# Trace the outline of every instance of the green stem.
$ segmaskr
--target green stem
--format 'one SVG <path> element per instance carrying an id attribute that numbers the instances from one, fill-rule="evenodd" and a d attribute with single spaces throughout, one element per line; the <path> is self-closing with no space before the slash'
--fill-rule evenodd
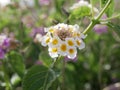
<path id="1" fill-rule="evenodd" d="M 119 14 L 117 15 L 116 15 L 112 17 L 106 19 L 102 19 L 99 21 L 104 22 L 117 18 L 120 17 L 120 14 Z"/>
<path id="2" fill-rule="evenodd" d="M 110 5 L 112 0 L 109 0 L 105 6 L 100 13 L 96 19 L 97 20 L 99 20 L 103 14 L 109 6 Z"/>
<path id="3" fill-rule="evenodd" d="M 90 2 L 92 6 L 91 10 L 92 8 L 91 12 L 92 10 L 92 20 L 94 18 L 94 14 L 93 5 L 93 0 L 90 0 Z"/>
<path id="4" fill-rule="evenodd" d="M 100 14 L 96 17 L 98 18 L 93 19 L 92 21 L 88 26 L 83 33 L 84 34 L 85 34 L 91 30 L 99 21 L 99 20 L 108 7 L 110 5 L 111 1 L 112 0 L 109 0 L 105 6 L 101 11 Z"/>
<path id="5" fill-rule="evenodd" d="M 100 11 L 102 7 L 102 0 L 100 0 Z"/>
<path id="6" fill-rule="evenodd" d="M 83 34 L 85 34 L 91 30 L 94 26 L 96 23 L 93 21 L 92 20 L 88 27 L 84 30 Z"/>
<path id="7" fill-rule="evenodd" d="M 2 66 L 4 74 L 4 78 L 6 85 L 6 89 L 4 90 L 12 90 L 11 84 L 9 78 L 6 67 L 5 68 L 6 64 L 4 60 L 2 60 Z"/>
<path id="8" fill-rule="evenodd" d="M 65 60 L 63 60 L 62 73 L 62 90 L 65 90 L 65 68 L 66 64 Z"/>

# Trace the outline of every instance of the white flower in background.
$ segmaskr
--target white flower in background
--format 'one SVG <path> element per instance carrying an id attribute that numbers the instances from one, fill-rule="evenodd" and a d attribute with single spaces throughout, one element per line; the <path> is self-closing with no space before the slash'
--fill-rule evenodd
<path id="1" fill-rule="evenodd" d="M 42 40 L 42 35 L 41 34 L 37 34 L 35 37 L 35 39 L 39 42 L 43 41 Z"/>
<path id="2" fill-rule="evenodd" d="M 85 6 L 86 7 L 90 8 L 92 12 L 92 5 L 87 2 L 88 1 L 80 0 L 80 1 L 74 4 L 72 4 L 74 5 L 70 7 L 70 10 L 72 10 L 80 8 Z M 100 13 L 99 12 L 97 8 L 93 7 L 93 12 L 96 14 Z"/>
<path id="3" fill-rule="evenodd" d="M 1 34 L 0 37 L 0 47 L 2 45 L 5 40 L 6 38 L 7 40 L 7 36 L 5 34 Z"/>
<path id="4" fill-rule="evenodd" d="M 11 0 L 0 0 L 0 6 L 3 7 L 11 3 Z"/>
<path id="5" fill-rule="evenodd" d="M 26 8 L 26 6 L 28 7 L 32 7 L 30 8 L 34 7 L 35 3 L 34 0 L 20 0 L 19 4 L 21 7 L 22 8 Z"/>
<path id="6" fill-rule="evenodd" d="M 80 1 L 72 5 L 74 6 L 70 7 L 71 10 L 73 10 L 83 6 L 89 6 L 89 3 L 87 1 L 81 0 Z"/>
<path id="7" fill-rule="evenodd" d="M 38 40 L 39 39 L 41 39 L 37 41 L 40 41 L 43 46 L 48 46 L 49 55 L 53 58 L 55 58 L 59 56 L 66 56 L 72 59 L 76 57 L 77 52 L 77 48 L 80 49 L 86 48 L 85 47 L 85 42 L 84 44 L 83 40 L 85 37 L 85 35 L 84 34 L 80 32 L 79 26 L 77 24 L 75 25 L 69 25 L 62 23 L 60 23 L 58 24 L 45 29 L 46 35 L 45 35 L 41 37 L 40 35 L 36 36 Z"/>

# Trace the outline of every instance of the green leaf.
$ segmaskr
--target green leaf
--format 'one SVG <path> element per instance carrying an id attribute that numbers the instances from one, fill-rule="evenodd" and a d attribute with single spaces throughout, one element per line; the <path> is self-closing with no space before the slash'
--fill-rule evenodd
<path id="1" fill-rule="evenodd" d="M 25 70 L 24 60 L 22 56 L 23 55 L 21 55 L 18 53 L 14 51 L 11 51 L 8 55 L 9 61 L 13 70 L 22 78 L 24 74 Z"/>
<path id="2" fill-rule="evenodd" d="M 57 12 L 59 13 L 63 12 L 61 10 L 63 5 L 65 1 L 66 0 L 54 0 L 56 9 Z"/>
<path id="3" fill-rule="evenodd" d="M 117 25 L 113 23 L 109 22 L 107 25 L 112 29 L 120 36 L 120 25 Z"/>
<path id="4" fill-rule="evenodd" d="M 89 7 L 83 6 L 82 7 L 72 10 L 70 14 L 70 19 L 78 19 L 85 16 L 89 16 L 91 13 L 91 11 Z"/>
<path id="5" fill-rule="evenodd" d="M 107 16 L 110 17 L 113 15 L 114 11 L 114 0 L 112 0 L 110 5 L 108 9 L 106 11 Z M 101 4 L 103 5 L 100 6 L 104 7 L 105 5 L 108 1 L 109 0 L 101 0 Z"/>
<path id="6" fill-rule="evenodd" d="M 114 31 L 119 38 L 120 36 L 120 25 L 118 25 L 110 22 L 107 24 L 110 28 L 110 29 Z"/>
<path id="7" fill-rule="evenodd" d="M 56 75 L 54 71 L 53 70 L 48 68 L 44 66 L 41 66 L 38 65 L 34 66 L 29 70 L 28 71 L 23 80 L 22 86 L 23 84 L 23 90 L 48 90 L 48 89 L 51 85 L 54 80 L 56 79 Z"/>
<path id="8" fill-rule="evenodd" d="M 114 11 L 114 1 L 112 0 L 112 1 L 109 7 L 106 12 L 107 16 L 109 17 L 113 15 Z"/>
<path id="9" fill-rule="evenodd" d="M 53 61 L 49 54 L 48 55 L 48 51 L 43 51 L 45 52 L 41 52 L 39 56 L 39 60 L 41 60 L 45 66 L 49 67 Z"/>

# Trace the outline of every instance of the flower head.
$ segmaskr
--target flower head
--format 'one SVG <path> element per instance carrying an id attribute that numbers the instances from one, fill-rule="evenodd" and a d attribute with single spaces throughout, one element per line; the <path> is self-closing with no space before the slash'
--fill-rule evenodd
<path id="1" fill-rule="evenodd" d="M 77 47 L 78 49 L 82 49 L 86 46 L 85 45 L 83 41 L 84 37 L 85 38 L 84 34 L 81 33 L 79 29 L 79 26 L 77 25 L 69 25 L 62 23 L 56 25 L 45 29 L 46 35 L 45 35 L 41 38 L 37 38 L 40 39 L 41 39 L 41 44 L 44 46 L 48 46 L 49 55 L 53 58 L 55 58 L 59 56 L 67 56 L 69 58 L 74 59 L 76 57 L 77 53 Z"/>

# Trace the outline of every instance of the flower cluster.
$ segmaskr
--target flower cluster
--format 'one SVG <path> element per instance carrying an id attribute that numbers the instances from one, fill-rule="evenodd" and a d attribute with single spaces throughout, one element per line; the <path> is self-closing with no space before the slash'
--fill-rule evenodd
<path id="1" fill-rule="evenodd" d="M 83 40 L 85 37 L 85 35 L 80 32 L 79 27 L 78 25 L 69 25 L 62 23 L 56 25 L 45 29 L 46 34 L 43 36 L 42 36 L 39 34 L 36 35 L 36 38 L 40 40 L 37 41 L 40 41 L 43 46 L 48 46 L 49 55 L 53 58 L 55 58 L 59 56 L 67 56 L 69 58 L 74 59 L 76 57 L 77 53 L 77 48 L 79 49 L 83 49 L 85 46 L 85 42 L 84 44 Z"/>
<path id="2" fill-rule="evenodd" d="M 1 34 L 0 37 L 0 59 L 3 59 L 5 55 L 5 53 L 6 53 L 8 48 L 10 45 L 10 40 L 5 34 Z"/>
<path id="3" fill-rule="evenodd" d="M 88 7 L 92 12 L 92 5 L 87 2 L 88 1 L 81 0 L 80 1 L 72 5 L 74 6 L 70 7 L 70 11 L 71 10 L 77 9 L 83 7 Z M 93 7 L 93 12 L 96 14 L 99 12 L 97 8 Z"/>

